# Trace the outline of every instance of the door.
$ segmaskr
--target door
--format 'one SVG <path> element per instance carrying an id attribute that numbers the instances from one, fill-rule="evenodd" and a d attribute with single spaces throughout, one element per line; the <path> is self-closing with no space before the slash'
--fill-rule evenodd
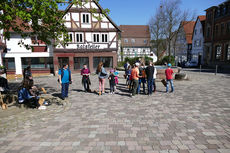
<path id="1" fill-rule="evenodd" d="M 202 63 L 201 64 L 202 57 L 203 56 L 199 54 L 198 57 L 198 65 L 199 67 Z"/>
<path id="2" fill-rule="evenodd" d="M 68 64 L 69 66 L 69 57 L 58 57 L 59 68 L 62 68 L 63 66 L 63 64 Z"/>

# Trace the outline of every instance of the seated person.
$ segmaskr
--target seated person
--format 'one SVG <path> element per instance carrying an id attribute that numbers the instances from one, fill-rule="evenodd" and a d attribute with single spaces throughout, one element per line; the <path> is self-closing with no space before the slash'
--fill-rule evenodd
<path id="1" fill-rule="evenodd" d="M 30 89 L 30 87 L 27 81 L 23 81 L 23 83 L 21 87 L 19 88 L 18 93 L 18 100 L 19 104 L 24 104 L 28 106 L 29 107 L 33 108 L 37 108 L 41 105 L 38 103 L 39 97 L 35 96 L 32 96 L 29 91 Z"/>

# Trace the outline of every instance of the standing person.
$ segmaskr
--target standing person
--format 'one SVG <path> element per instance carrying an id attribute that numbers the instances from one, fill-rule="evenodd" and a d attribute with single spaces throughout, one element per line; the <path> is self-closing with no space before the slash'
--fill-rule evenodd
<path id="1" fill-rule="evenodd" d="M 139 77 L 140 75 L 139 82 L 137 92 L 139 94 L 140 94 L 141 82 L 143 86 L 143 93 L 146 94 L 145 91 L 146 76 L 145 71 L 145 67 L 144 63 L 142 63 L 140 68 L 139 69 Z"/>
<path id="2" fill-rule="evenodd" d="M 82 79 L 82 83 L 84 87 L 85 92 L 90 92 L 90 87 L 89 87 L 91 83 L 90 80 L 89 75 L 90 77 L 90 71 L 85 63 L 83 66 L 83 69 L 81 71 Z"/>
<path id="3" fill-rule="evenodd" d="M 99 82 L 99 95 L 106 93 L 105 92 L 105 78 L 107 78 L 107 73 L 104 67 L 103 66 L 103 62 L 100 62 L 97 68 L 96 74 L 98 74 Z"/>
<path id="4" fill-rule="evenodd" d="M 131 80 L 130 75 L 131 77 L 131 72 L 132 68 L 130 64 L 127 71 L 127 75 L 126 84 L 129 89 L 131 85 Z"/>
<path id="5" fill-rule="evenodd" d="M 139 70 L 138 66 L 139 68 L 139 63 L 135 63 L 135 67 L 133 68 L 131 72 L 131 76 L 133 83 L 133 87 L 131 96 L 135 96 L 137 91 L 139 80 L 139 76 L 140 78 L 139 74 Z"/>
<path id="6" fill-rule="evenodd" d="M 153 62 L 149 61 L 149 66 L 147 67 L 145 71 L 146 71 L 147 78 L 148 88 L 148 95 L 152 95 L 153 89 L 152 90 L 153 86 L 154 71 L 155 71 L 153 66 Z"/>
<path id="7" fill-rule="evenodd" d="M 69 83 L 70 85 L 72 82 L 71 71 L 69 69 L 68 64 L 63 64 L 63 68 L 59 70 L 58 76 L 59 78 L 59 84 L 60 82 L 62 89 L 61 87 L 62 100 L 66 99 L 64 98 L 68 98 Z"/>
<path id="8" fill-rule="evenodd" d="M 154 69 L 153 80 L 153 91 L 155 94 L 156 90 L 156 82 L 157 74 L 157 70 L 154 64 L 153 65 Z"/>
<path id="9" fill-rule="evenodd" d="M 34 83 L 32 75 L 31 68 L 30 66 L 27 66 L 24 70 L 23 74 L 23 78 L 24 80 L 28 80 L 31 86 L 33 86 Z"/>
<path id="10" fill-rule="evenodd" d="M 115 86 L 114 87 L 115 91 L 113 92 L 117 92 L 117 86 L 119 82 L 118 79 L 119 75 L 119 71 L 118 73 L 116 66 L 114 69 L 115 82 Z"/>
<path id="11" fill-rule="evenodd" d="M 114 71 L 112 68 L 110 71 L 110 74 L 108 78 L 109 79 L 110 89 L 110 94 L 114 94 L 115 90 L 115 78 Z"/>
<path id="12" fill-rule="evenodd" d="M 165 71 L 167 84 L 166 87 L 166 91 L 168 94 L 169 82 L 171 86 L 171 92 L 174 92 L 173 77 L 173 73 L 174 73 L 172 69 L 171 68 L 172 64 L 171 66 L 171 62 L 170 64 L 169 62 L 168 67 Z"/>
<path id="13" fill-rule="evenodd" d="M 126 80 L 127 77 L 127 72 L 128 68 L 130 65 L 128 61 L 124 64 L 125 74 L 124 76 Z"/>

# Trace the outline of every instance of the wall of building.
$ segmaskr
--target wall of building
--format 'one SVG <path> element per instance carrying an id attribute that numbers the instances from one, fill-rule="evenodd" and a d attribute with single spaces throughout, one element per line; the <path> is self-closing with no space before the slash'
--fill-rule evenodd
<path id="1" fill-rule="evenodd" d="M 193 44 L 192 51 L 192 61 L 196 61 L 198 64 L 199 60 L 198 62 L 199 55 L 200 55 L 202 59 L 201 60 L 201 64 L 203 63 L 204 53 L 203 55 L 204 49 L 204 41 L 203 30 L 202 25 L 199 19 L 198 19 L 195 26 L 193 35 L 193 39 L 192 44 Z"/>

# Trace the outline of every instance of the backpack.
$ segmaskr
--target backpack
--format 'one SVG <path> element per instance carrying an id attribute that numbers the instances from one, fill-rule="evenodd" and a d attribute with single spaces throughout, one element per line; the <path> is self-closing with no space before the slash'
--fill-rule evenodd
<path id="1" fill-rule="evenodd" d="M 69 73 L 69 81 L 71 85 L 72 82 L 71 79 L 72 81 L 71 77 L 71 73 L 69 69 L 70 68 L 67 69 Z M 63 78 L 64 74 L 63 68 L 58 70 L 61 70 L 61 80 Z M 59 78 L 58 81 L 59 82 L 60 82 Z"/>

